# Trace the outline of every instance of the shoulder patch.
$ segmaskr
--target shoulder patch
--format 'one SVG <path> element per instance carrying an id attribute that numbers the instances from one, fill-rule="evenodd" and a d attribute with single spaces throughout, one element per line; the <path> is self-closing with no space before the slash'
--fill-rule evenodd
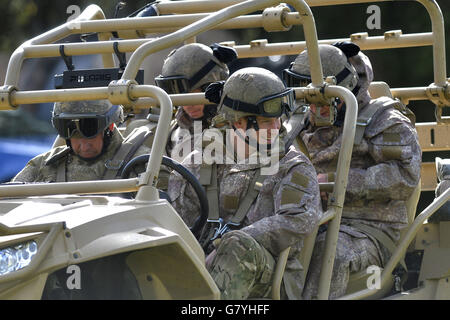
<path id="1" fill-rule="evenodd" d="M 299 185 L 305 188 L 307 188 L 309 183 L 309 178 L 306 176 L 296 171 L 294 171 L 291 177 L 290 182 L 292 182 L 294 184 Z"/>
<path id="2" fill-rule="evenodd" d="M 293 188 L 294 187 L 285 186 L 282 191 L 281 196 L 281 205 L 292 204 L 299 204 L 302 198 L 303 198 L 304 192 L 300 190 Z"/>
<path id="3" fill-rule="evenodd" d="M 394 133 L 384 132 L 383 135 L 383 142 L 400 142 L 401 140 L 400 134 L 398 133 Z"/>
<path id="4" fill-rule="evenodd" d="M 403 148 L 400 146 L 382 146 L 381 148 L 382 154 L 385 159 L 392 160 L 397 160 L 401 159 L 402 152 Z"/>

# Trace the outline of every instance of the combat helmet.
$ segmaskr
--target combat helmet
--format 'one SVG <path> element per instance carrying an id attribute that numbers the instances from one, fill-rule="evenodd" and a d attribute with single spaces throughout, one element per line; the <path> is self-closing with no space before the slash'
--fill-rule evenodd
<path id="1" fill-rule="evenodd" d="M 360 48 L 355 44 L 348 42 L 338 42 L 332 45 L 325 44 L 319 45 L 319 53 L 323 71 L 323 77 L 333 76 L 336 80 L 336 85 L 344 87 L 350 90 L 357 97 L 360 89 L 358 74 L 354 66 L 350 63 L 349 58 L 355 56 L 360 52 Z M 289 68 L 283 70 L 283 80 L 288 87 L 305 87 L 311 83 L 311 77 L 308 51 L 304 49 L 291 64 Z M 317 126 L 328 126 L 333 125 L 338 126 L 342 126 L 344 120 L 346 107 L 337 97 L 331 101 L 329 106 L 319 104 L 315 106 L 314 123 Z M 328 116 L 322 116 L 322 108 L 328 109 Z"/>
<path id="2" fill-rule="evenodd" d="M 161 74 L 155 78 L 156 85 L 160 87 L 170 94 L 187 93 L 191 92 L 196 89 L 201 88 L 203 92 L 209 84 L 213 82 L 227 79 L 229 75 L 229 70 L 226 64 L 237 58 L 237 53 L 233 48 L 224 46 L 218 44 L 214 44 L 209 47 L 203 44 L 197 43 L 190 43 L 172 51 L 165 60 L 163 65 Z"/>
<path id="3" fill-rule="evenodd" d="M 321 44 L 319 47 L 319 53 L 324 77 L 333 76 L 336 78 L 336 84 L 346 88 L 353 92 L 356 96 L 359 88 L 358 83 L 358 75 L 355 69 L 348 60 L 348 56 L 353 56 L 360 51 L 358 46 L 354 44 L 347 46 L 344 50 L 335 45 Z M 310 63 L 309 65 L 308 51 L 305 50 L 297 56 L 288 69 L 283 70 L 283 80 L 288 87 L 301 87 L 306 86 L 311 82 Z"/>
<path id="4" fill-rule="evenodd" d="M 270 117 L 280 117 L 283 113 L 287 114 L 294 102 L 294 93 L 292 89 L 287 89 L 279 77 L 269 70 L 257 67 L 249 67 L 238 70 L 231 75 L 226 82 L 212 84 L 207 90 L 205 97 L 213 102 L 219 103 L 218 114 L 223 119 L 232 123 L 243 117 L 247 117 L 250 121 L 248 121 L 248 125 L 255 125 L 252 120 L 257 116 Z"/>
<path id="5" fill-rule="evenodd" d="M 59 102 L 55 102 L 52 117 L 52 123 L 60 136 L 66 140 L 71 138 L 76 132 L 85 138 L 91 138 L 104 131 L 113 123 L 119 123 L 123 121 L 123 110 L 121 106 L 113 105 L 107 100 L 96 100 L 94 101 L 81 101 Z"/>

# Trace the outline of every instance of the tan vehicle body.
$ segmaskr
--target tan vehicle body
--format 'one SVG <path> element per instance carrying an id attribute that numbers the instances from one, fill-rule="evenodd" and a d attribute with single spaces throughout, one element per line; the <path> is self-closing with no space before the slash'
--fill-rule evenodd
<path id="1" fill-rule="evenodd" d="M 40 299 L 49 274 L 72 265 L 121 253 L 128 252 L 127 263 L 137 280 L 143 299 L 219 299 L 220 293 L 204 266 L 205 256 L 196 239 L 168 202 L 159 198 L 156 186 L 162 157 L 172 115 L 172 106 L 207 103 L 203 93 L 171 95 L 152 85 L 139 85 L 134 79 L 145 58 L 159 51 L 196 40 L 197 35 L 213 29 L 263 28 L 268 32 L 289 30 L 292 25 L 302 24 L 305 41 L 278 43 L 257 39 L 246 45 L 236 45 L 233 40 L 221 43 L 234 47 L 241 58 L 299 54 L 307 45 L 311 69 L 312 86 L 305 88 L 295 88 L 296 97 L 311 102 L 326 101 L 333 97 L 340 97 L 347 105 L 343 132 L 346 143 L 340 152 L 335 182 L 320 185 L 330 191 L 332 199 L 321 223 L 328 222 L 326 261 L 322 266 L 319 293 L 320 300 L 328 297 L 330 280 L 357 122 L 357 101 L 349 90 L 333 85 L 333 79 L 323 79 L 317 44 L 348 40 L 357 44 L 364 50 L 425 46 L 433 46 L 434 83 L 420 87 L 390 88 L 385 82 L 374 82 L 370 89 L 372 97 L 389 95 L 406 103 L 417 100 L 428 100 L 436 105 L 436 122 L 415 123 L 423 152 L 450 150 L 450 117 L 445 117 L 442 111 L 450 105 L 450 88 L 446 73 L 444 22 L 441 10 L 434 0 L 416 0 L 426 8 L 432 22 L 432 32 L 404 34 L 399 30 L 387 32 L 383 36 L 370 37 L 365 33 L 355 33 L 340 39 L 318 39 L 315 21 L 310 7 L 375 2 L 366 0 L 283 0 L 298 12 L 291 12 L 276 0 L 203 0 L 185 0 L 176 2 L 164 1 L 155 4 L 159 15 L 145 18 L 106 19 L 101 8 L 95 5 L 88 6 L 78 18 L 25 42 L 11 55 L 4 84 L 0 89 L 0 110 L 12 110 L 20 105 L 62 101 L 109 99 L 111 103 L 136 111 L 157 106 L 161 111 L 146 172 L 137 178 L 116 180 L 0 186 L 0 250 L 31 240 L 35 241 L 38 249 L 30 263 L 21 269 L 0 276 L 0 299 Z M 386 298 L 399 299 L 450 299 L 448 279 L 450 275 L 450 221 L 428 224 L 427 219 L 450 199 L 450 190 L 446 191 L 422 212 L 415 212 L 420 192 L 419 188 L 410 202 L 410 225 L 399 242 L 396 250 L 381 274 L 381 289 L 367 289 L 367 273 L 352 278 L 347 295 L 342 299 Z M 63 51 L 66 56 L 101 54 L 104 69 L 116 67 L 114 51 L 132 53 L 120 80 L 112 81 L 108 86 L 90 88 L 23 91 L 17 86 L 24 59 L 61 56 L 61 45 L 54 43 L 72 34 L 82 34 L 97 31 L 100 41 L 81 43 L 64 43 Z M 414 250 L 424 250 L 417 288 L 386 297 L 392 286 L 392 272 L 405 253 Z M 422 163 L 421 191 L 431 191 L 436 187 L 435 163 Z M 273 299 L 279 299 L 281 280 L 288 251 L 279 256 L 273 287 Z M 315 232 L 306 242 L 301 258 L 304 266 L 308 267 L 314 242 Z M 138 191 L 134 200 L 102 195 Z M 113 31 L 118 33 L 120 40 L 110 38 Z M 146 37 L 154 33 L 165 34 L 157 38 Z M 249 14 L 263 9 L 262 14 Z"/>

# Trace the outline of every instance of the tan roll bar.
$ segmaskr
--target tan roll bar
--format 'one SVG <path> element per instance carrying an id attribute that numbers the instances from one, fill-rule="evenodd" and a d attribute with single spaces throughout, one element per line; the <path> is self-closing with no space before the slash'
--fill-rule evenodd
<path id="1" fill-rule="evenodd" d="M 172 114 L 172 103 L 167 94 L 159 88 L 154 86 L 144 86 L 136 85 L 135 81 L 128 78 L 136 75 L 138 69 L 144 58 L 150 54 L 181 42 L 211 28 L 215 25 L 238 15 L 246 14 L 279 3 L 274 0 L 252 0 L 226 8 L 174 33 L 144 44 L 135 51 L 131 57 L 121 79 L 110 83 L 108 87 L 103 87 L 76 89 L 67 89 L 32 91 L 19 91 L 11 85 L 6 85 L 0 93 L 0 110 L 5 110 L 24 103 L 41 103 L 59 101 L 71 101 L 108 99 L 114 104 L 129 105 L 143 97 L 149 97 L 156 98 L 161 106 L 161 112 L 152 151 L 146 172 L 139 181 L 139 187 L 145 186 L 140 193 L 138 190 L 137 200 L 155 200 L 159 198 L 155 187 L 161 161 L 163 148 L 168 135 L 169 124 Z M 313 85 L 317 87 L 321 86 L 323 77 L 318 51 L 317 36 L 313 16 L 308 6 L 301 0 L 291 0 L 289 1 L 304 17 L 304 26 L 305 38 L 308 44 L 311 64 L 313 68 L 312 77 Z M 33 189 L 40 194 L 54 194 L 55 190 L 46 189 L 45 185 L 35 185 Z M 53 37 L 61 36 L 67 32 L 67 24 L 48 33 Z M 109 192 L 103 189 L 104 185 L 91 181 L 92 185 L 89 191 L 101 193 Z M 4 186 L 5 190 L 21 190 L 25 191 L 26 186 Z M 65 192 L 69 192 L 71 187 L 76 188 L 76 183 L 68 182 Z M 14 60 L 23 58 L 23 49 L 21 55 L 16 52 Z M 116 185 L 118 181 L 112 180 L 110 184 Z"/>
<path id="2" fill-rule="evenodd" d="M 187 27 L 181 29 L 159 39 L 142 45 L 133 53 L 123 74 L 123 79 L 134 79 L 137 73 L 138 68 L 146 56 L 151 53 L 157 51 L 170 47 L 194 36 L 202 32 L 212 29 L 213 26 L 221 23 L 235 16 L 250 13 L 262 8 L 268 7 L 279 3 L 279 1 L 263 0 L 258 1 L 246 1 L 221 10 L 198 21 Z M 310 8 L 302 1 L 290 0 L 286 2 L 294 6 L 299 13 L 303 18 L 303 27 L 306 41 L 310 50 L 311 66 L 319 66 L 319 68 L 314 68 L 312 74 L 312 83 L 316 86 L 322 84 L 323 80 L 322 70 L 318 53 L 317 37 L 314 20 Z"/>
<path id="3" fill-rule="evenodd" d="M 75 19 L 53 29 L 47 32 L 25 42 L 14 51 L 10 59 L 5 78 L 5 86 L 17 87 L 19 79 L 20 71 L 25 56 L 24 52 L 25 48 L 35 45 L 50 43 L 60 40 L 76 32 L 76 29 L 72 26 L 77 23 L 82 23 L 83 20 L 104 19 L 106 18 L 101 8 L 96 5 L 90 5 Z M 105 67 L 114 67 L 114 61 L 112 55 L 105 55 L 102 55 Z M 99 34 L 99 40 L 107 40 L 110 39 L 103 34 Z"/>
<path id="4" fill-rule="evenodd" d="M 348 38 L 325 39 L 317 41 L 320 44 L 331 44 L 340 41 L 350 41 L 355 43 L 363 50 L 372 50 L 392 48 L 400 48 L 424 46 L 428 46 L 432 45 L 433 39 L 433 33 L 424 33 L 398 34 L 394 36 L 390 32 L 386 32 L 384 36 L 368 36 L 367 33 L 359 33 L 353 34 Z M 261 40 L 254 40 L 248 45 L 236 45 L 232 42 L 226 41 L 221 43 L 232 47 L 237 51 L 239 59 L 261 57 L 273 55 L 295 55 L 302 51 L 306 48 L 306 41 L 297 41 L 277 43 L 269 43 L 264 39 Z M 114 52 L 113 43 L 118 42 L 118 48 L 120 52 L 132 52 L 142 45 L 156 39 L 152 38 L 150 39 L 142 39 L 107 41 L 102 41 L 87 43 L 69 43 L 65 44 L 65 53 L 69 56 L 112 53 Z M 60 56 L 59 50 L 60 44 L 45 44 L 43 45 L 34 45 L 23 48 L 25 58 L 33 58 L 56 57 Z"/>
<path id="5" fill-rule="evenodd" d="M 345 103 L 348 108 L 345 115 L 343 130 L 343 139 L 346 143 L 342 144 L 338 159 L 335 182 L 333 191 L 330 195 L 328 204 L 329 210 L 335 214 L 334 218 L 329 222 L 326 236 L 325 249 L 321 269 L 319 284 L 318 299 L 328 299 L 337 242 L 341 219 L 348 179 L 348 175 L 349 171 L 355 133 L 357 115 L 358 111 L 358 105 L 355 96 L 347 89 L 337 86 L 327 86 L 325 89 L 325 95 L 331 97 L 340 97 Z"/>
<path id="6" fill-rule="evenodd" d="M 254 1 L 239 2 L 231 7 L 223 9 L 171 34 L 141 45 L 132 55 L 121 80 L 112 82 L 107 88 L 99 88 L 33 91 L 21 92 L 14 88 L 14 82 L 7 83 L 7 88 L 0 92 L 0 109 L 8 109 L 19 104 L 61 101 L 109 99 L 112 103 L 127 104 L 139 104 L 141 97 L 151 97 L 161 104 L 163 112 L 160 117 L 155 140 L 157 152 L 153 152 L 143 178 L 137 181 L 132 179 L 128 181 L 143 187 L 139 189 L 137 200 L 156 200 L 158 197 L 155 186 L 162 155 L 162 148 L 158 144 L 163 144 L 167 137 L 168 125 L 171 117 L 172 101 L 176 97 L 170 97 L 162 90 L 153 86 L 139 86 L 132 82 L 144 58 L 150 54 L 169 47 L 191 38 L 204 31 L 211 29 L 217 24 L 238 15 L 246 14 L 277 3 L 277 1 L 264 0 L 260 1 Z M 348 172 L 353 144 L 357 111 L 357 105 L 356 100 L 351 92 L 341 87 L 331 86 L 324 84 L 322 70 L 318 53 L 317 36 L 313 16 L 308 6 L 301 0 L 285 1 L 293 5 L 303 18 L 303 23 L 306 41 L 308 45 L 312 70 L 312 88 L 296 89 L 297 97 L 305 97 L 309 100 L 317 96 L 324 97 L 338 96 L 345 101 L 348 109 L 346 113 L 344 125 L 344 135 L 348 143 L 343 146 L 339 156 L 336 181 L 330 198 L 328 219 L 332 218 L 327 232 L 325 258 L 322 266 L 319 287 L 319 299 L 328 299 L 331 274 L 348 176 Z M 18 52 L 13 60 L 21 65 L 24 57 L 23 52 Z M 436 79 L 440 80 L 442 73 L 435 73 L 435 86 L 443 86 Z M 433 4 L 427 4 L 427 10 L 435 11 Z M 433 44 L 434 52 L 440 50 L 435 40 Z M 416 95 L 422 95 L 424 91 L 420 90 Z M 112 180 L 110 184 L 116 184 L 118 180 Z M 17 187 L 22 186 L 7 186 L 6 188 Z M 64 183 L 70 188 L 71 183 Z M 429 0 L 433 3 L 437 6 L 434 0 Z M 104 192 L 99 188 L 98 193 Z"/>
<path id="7" fill-rule="evenodd" d="M 403 35 L 400 30 L 388 31 L 384 36 L 368 37 L 366 33 L 351 34 L 350 38 L 338 39 L 320 40 L 319 43 L 330 43 L 347 40 L 351 41 L 357 44 L 364 50 L 432 45 L 434 60 L 434 83 L 427 88 L 410 88 L 392 89 L 393 97 L 401 99 L 405 104 L 410 100 L 430 100 L 438 106 L 437 115 L 437 122 L 446 122 L 448 117 L 442 117 L 442 108 L 449 104 L 450 90 L 445 77 L 445 40 L 442 12 L 434 0 L 430 1 L 418 0 L 425 6 L 432 20 L 433 33 L 407 34 Z M 104 20 L 103 12 L 96 6 L 89 6 L 77 20 L 65 24 L 27 42 L 17 49 L 9 62 L 7 75 L 13 70 L 18 70 L 24 58 L 55 57 L 60 55 L 60 44 L 39 44 L 55 40 L 75 32 L 89 32 L 97 30 L 104 39 L 109 40 L 108 34 L 114 30 L 126 30 L 135 26 L 144 28 L 148 25 L 157 25 L 151 28 L 166 28 L 170 26 L 169 18 L 176 21 L 171 25 L 181 25 L 207 15 L 202 14 L 179 16 L 159 16 L 143 18 L 128 18 Z M 248 45 L 234 46 L 240 58 L 257 57 L 270 55 L 299 54 L 306 46 L 306 41 L 270 44 L 256 39 Z M 115 66 L 112 57 L 114 41 L 100 41 L 95 43 L 73 43 L 65 44 L 64 50 L 67 55 L 102 54 L 104 65 L 110 67 Z M 262 15 L 254 15 L 234 18 L 226 21 L 227 27 L 257 27 L 264 25 Z M 136 39 L 134 40 L 117 40 L 119 52 L 132 52 L 144 44 L 155 39 Z M 312 6 L 319 6 L 354 3 L 348 0 L 337 1 L 306 1 Z M 298 13 L 286 13 L 283 18 L 288 25 L 301 23 Z M 241 4 L 243 1 L 207 2 L 208 7 L 216 9 L 231 3 Z M 168 8 L 173 8 L 172 4 L 163 2 L 156 4 L 160 13 L 170 13 Z M 198 1 L 182 1 L 176 3 L 191 9 L 199 5 Z M 11 82 L 11 77 L 7 76 L 5 84 L 5 92 L 15 87 L 17 80 Z M 78 23 L 78 29 L 69 28 L 65 30 L 64 25 L 69 26 Z M 360 1 L 364 3 L 377 1 Z M 210 28 L 218 27 L 215 25 Z"/>
<path id="8" fill-rule="evenodd" d="M 433 46 L 433 61 L 445 61 L 445 33 L 443 17 L 441 10 L 435 0 L 409 0 L 421 3 L 426 9 L 431 19 L 433 33 L 435 36 Z M 203 11 L 204 12 L 210 12 L 233 4 L 240 3 L 243 1 L 235 0 L 227 0 L 208 3 L 196 0 L 198 1 L 181 1 L 176 3 L 164 2 L 156 4 L 158 10 L 161 14 L 176 13 L 187 13 Z M 338 5 L 364 3 L 389 2 L 395 0 L 306 0 L 306 3 L 311 7 L 319 6 Z M 446 70 L 445 63 L 442 68 L 434 64 L 434 83 L 439 86 L 445 85 L 446 81 Z"/>

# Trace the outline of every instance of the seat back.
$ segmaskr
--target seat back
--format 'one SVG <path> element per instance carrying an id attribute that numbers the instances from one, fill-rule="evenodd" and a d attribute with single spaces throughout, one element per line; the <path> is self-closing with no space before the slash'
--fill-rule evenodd
<path id="1" fill-rule="evenodd" d="M 382 81 L 375 81 L 370 84 L 368 90 L 372 99 L 375 99 L 380 97 L 385 96 L 392 98 L 393 98 L 392 94 L 387 83 Z"/>

